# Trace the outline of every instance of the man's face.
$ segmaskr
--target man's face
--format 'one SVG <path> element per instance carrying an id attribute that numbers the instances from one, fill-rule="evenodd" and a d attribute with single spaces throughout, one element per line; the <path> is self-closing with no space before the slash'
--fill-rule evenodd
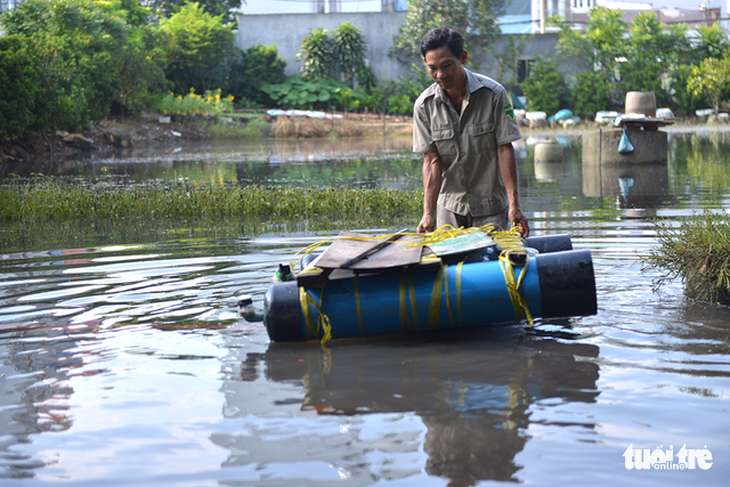
<path id="1" fill-rule="evenodd" d="M 450 51 L 449 47 L 445 45 L 437 49 L 428 51 L 427 50 L 424 60 L 427 66 L 428 73 L 432 78 L 442 89 L 448 90 L 458 85 L 456 83 L 463 83 L 464 74 L 463 65 L 466 61 L 467 57 L 467 51 L 463 50 L 459 59 Z"/>

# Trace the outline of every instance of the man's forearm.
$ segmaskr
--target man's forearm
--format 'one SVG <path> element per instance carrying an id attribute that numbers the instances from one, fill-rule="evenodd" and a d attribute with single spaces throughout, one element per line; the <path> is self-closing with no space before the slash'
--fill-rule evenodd
<path id="1" fill-rule="evenodd" d="M 513 207 L 519 208 L 518 181 L 514 148 L 511 143 L 498 147 L 498 161 L 500 173 L 503 181 L 511 209 Z"/>
<path id="2" fill-rule="evenodd" d="M 441 184 L 441 161 L 437 153 L 435 157 L 431 157 L 430 160 L 424 160 L 423 171 L 424 193 L 424 214 L 429 214 L 435 217 L 436 213 L 436 206 Z"/>
<path id="3" fill-rule="evenodd" d="M 518 226 L 523 237 L 529 236 L 529 223 L 520 206 L 518 191 L 518 180 L 515 155 L 514 149 L 511 143 L 498 146 L 498 163 L 501 176 L 504 184 L 508 199 L 509 205 L 509 220 L 514 226 Z"/>
<path id="4" fill-rule="evenodd" d="M 422 172 L 423 177 L 424 193 L 423 215 L 417 231 L 420 233 L 433 231 L 435 229 L 437 209 L 437 203 L 441 185 L 442 169 L 442 163 L 438 153 L 426 153 L 424 157 Z"/>

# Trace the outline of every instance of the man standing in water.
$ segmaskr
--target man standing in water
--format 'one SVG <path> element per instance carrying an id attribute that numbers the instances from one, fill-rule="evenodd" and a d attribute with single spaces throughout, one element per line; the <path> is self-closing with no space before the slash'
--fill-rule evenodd
<path id="1" fill-rule="evenodd" d="M 421 41 L 420 48 L 430 76 L 435 82 L 421 94 L 414 104 L 414 152 L 424 153 L 423 180 L 425 194 L 423 216 L 417 228 L 418 233 L 430 232 L 439 226 L 449 224 L 454 227 L 477 227 L 492 223 L 507 231 L 510 222 L 519 228 L 524 238 L 529 235 L 528 221 L 520 207 L 518 196 L 518 182 L 513 141 L 518 140 L 521 136 L 507 92 L 500 84 L 489 78 L 465 69 L 468 53 L 464 48 L 464 37 L 456 31 L 443 28 L 430 31 Z"/>

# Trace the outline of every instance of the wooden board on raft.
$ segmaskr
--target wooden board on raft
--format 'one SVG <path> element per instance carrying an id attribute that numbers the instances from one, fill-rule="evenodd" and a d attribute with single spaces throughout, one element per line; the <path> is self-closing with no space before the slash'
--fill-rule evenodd
<path id="1" fill-rule="evenodd" d="M 316 266 L 323 269 L 340 269 L 348 262 L 361 255 L 366 254 L 372 249 L 374 252 L 353 263 L 345 268 L 355 271 L 370 271 L 393 268 L 417 264 L 421 261 L 422 246 L 413 244 L 423 240 L 420 236 L 405 235 L 384 245 L 389 236 L 377 237 L 378 236 L 346 232 L 341 232 L 330 247 L 326 250 L 317 262 Z M 347 237 L 364 238 L 367 240 L 357 240 Z"/>
<path id="2" fill-rule="evenodd" d="M 421 245 L 409 246 L 423 240 L 422 236 L 404 235 L 397 235 L 382 236 L 345 232 L 341 232 L 328 249 L 315 261 L 314 266 L 300 273 L 297 278 L 298 285 L 305 288 L 323 286 L 328 280 L 350 277 L 356 272 L 374 272 L 419 264 L 424 249 Z M 346 237 L 355 237 L 361 240 L 356 240 Z"/>

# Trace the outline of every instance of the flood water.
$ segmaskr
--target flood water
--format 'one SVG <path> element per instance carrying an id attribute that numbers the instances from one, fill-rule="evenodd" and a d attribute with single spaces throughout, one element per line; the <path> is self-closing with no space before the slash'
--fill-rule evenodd
<path id="1" fill-rule="evenodd" d="M 330 235 L 303 230 L 197 238 L 175 236 L 151 242 L 95 238 L 72 248 L 46 246 L 0 251 L 0 485 L 143 486 L 464 486 L 508 482 L 535 485 L 726 485 L 730 470 L 730 309 L 687 302 L 678 281 L 653 290 L 657 272 L 644 270 L 640 257 L 655 245 L 654 218 L 677 222 L 698 210 L 730 210 L 730 133 L 722 131 L 676 131 L 671 131 L 668 164 L 598 168 L 581 165 L 580 136 L 563 137 L 564 162 L 546 164 L 534 162 L 532 141 L 518 147 L 522 204 L 536 235 L 570 233 L 574 248 L 592 250 L 599 310 L 596 316 L 495 327 L 462 333 L 334 341 L 327 345 L 271 343 L 263 326 L 238 318 L 236 296 L 250 293 L 259 306 L 279 262 L 288 262 L 297 250 Z M 89 180 L 111 174 L 136 181 L 177 178 L 400 188 L 420 187 L 420 160 L 408 152 L 409 139 L 332 142 L 251 143 L 172 148 L 163 152 L 143 151 L 5 169 L 5 173 L 39 172 Z M 668 469 L 642 468 L 641 456 Z M 340 230 L 394 231 L 387 225 L 377 228 Z M 629 452 L 637 465 L 628 470 Z M 678 459 L 683 447 L 687 468 Z"/>

